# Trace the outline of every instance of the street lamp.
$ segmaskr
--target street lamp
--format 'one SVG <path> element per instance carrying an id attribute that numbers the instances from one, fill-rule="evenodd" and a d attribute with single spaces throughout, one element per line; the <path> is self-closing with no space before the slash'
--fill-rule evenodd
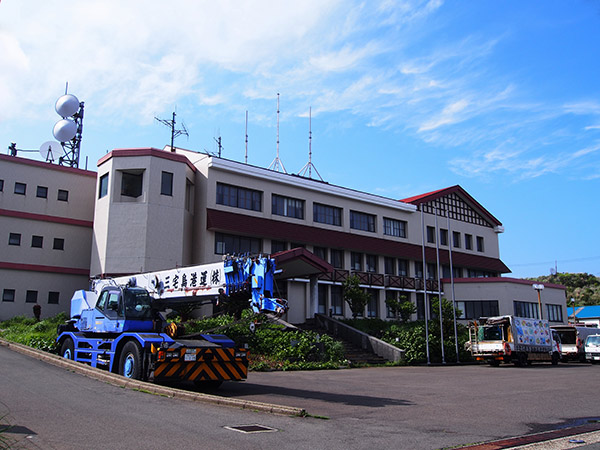
<path id="1" fill-rule="evenodd" d="M 541 292 L 544 288 L 544 285 L 542 284 L 533 284 L 533 289 L 537 291 L 538 299 L 538 304 L 540 319 L 543 319 L 542 309 L 541 298 Z"/>
<path id="2" fill-rule="evenodd" d="M 571 300 L 573 311 L 573 324 L 577 323 L 576 322 L 575 309 L 575 298 L 573 297 L 572 296 Z"/>

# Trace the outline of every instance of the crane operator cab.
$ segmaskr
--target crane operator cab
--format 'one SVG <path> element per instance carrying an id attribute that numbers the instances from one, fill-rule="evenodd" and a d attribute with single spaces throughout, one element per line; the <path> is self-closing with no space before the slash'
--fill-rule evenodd
<path id="1" fill-rule="evenodd" d="M 109 286 L 101 291 L 95 306 L 93 310 L 82 311 L 79 328 L 83 331 L 92 331 L 104 333 L 122 332 L 134 329 L 138 331 L 151 331 L 153 327 L 152 299 L 144 288 L 130 287 Z"/>

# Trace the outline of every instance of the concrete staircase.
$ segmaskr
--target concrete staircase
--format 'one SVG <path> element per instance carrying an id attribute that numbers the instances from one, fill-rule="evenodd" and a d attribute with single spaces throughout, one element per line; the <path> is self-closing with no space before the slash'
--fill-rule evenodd
<path id="1" fill-rule="evenodd" d="M 349 361 L 351 367 L 358 367 L 368 365 L 385 365 L 389 360 L 377 355 L 371 351 L 365 350 L 355 345 L 351 342 L 335 335 L 319 325 L 314 319 L 309 319 L 303 324 L 297 326 L 303 330 L 316 332 L 322 335 L 326 334 L 341 342 L 344 348 L 344 358 Z"/>

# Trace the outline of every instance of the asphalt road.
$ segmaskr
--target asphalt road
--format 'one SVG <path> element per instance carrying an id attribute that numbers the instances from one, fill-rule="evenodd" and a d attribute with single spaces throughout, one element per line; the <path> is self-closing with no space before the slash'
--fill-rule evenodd
<path id="1" fill-rule="evenodd" d="M 39 361 L 0 346 L 0 422 L 13 426 L 0 436 L 11 440 L 13 448 L 69 449 L 142 448 L 201 448 L 212 449 L 253 448 L 366 449 L 383 448 L 438 449 L 522 435 L 587 422 L 589 418 L 600 418 L 600 394 L 597 389 L 600 367 L 585 364 L 539 365 L 525 368 L 474 366 L 372 368 L 334 371 L 250 373 L 249 380 L 243 383 L 224 383 L 218 395 L 305 408 L 311 417 L 290 417 L 165 397 L 113 386 Z M 272 428 L 276 431 L 246 434 L 226 428 L 241 425 L 260 425 Z"/>

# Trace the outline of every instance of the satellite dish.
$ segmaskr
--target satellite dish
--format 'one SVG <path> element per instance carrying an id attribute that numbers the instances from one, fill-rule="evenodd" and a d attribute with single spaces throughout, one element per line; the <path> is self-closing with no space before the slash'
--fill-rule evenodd
<path id="1" fill-rule="evenodd" d="M 62 117 L 64 118 L 73 116 L 79 109 L 79 100 L 74 95 L 70 94 L 65 94 L 59 98 L 56 102 L 55 107 L 56 112 Z"/>
<path id="2" fill-rule="evenodd" d="M 58 142 L 54 141 L 47 141 L 41 145 L 39 150 L 40 154 L 45 161 L 54 161 L 55 158 L 54 155 L 60 155 L 62 150 L 62 146 Z"/>
<path id="3" fill-rule="evenodd" d="M 53 134 L 56 139 L 61 142 L 65 142 L 69 141 L 74 138 L 77 132 L 77 124 L 73 120 L 69 119 L 62 119 L 56 123 L 53 130 Z"/>

